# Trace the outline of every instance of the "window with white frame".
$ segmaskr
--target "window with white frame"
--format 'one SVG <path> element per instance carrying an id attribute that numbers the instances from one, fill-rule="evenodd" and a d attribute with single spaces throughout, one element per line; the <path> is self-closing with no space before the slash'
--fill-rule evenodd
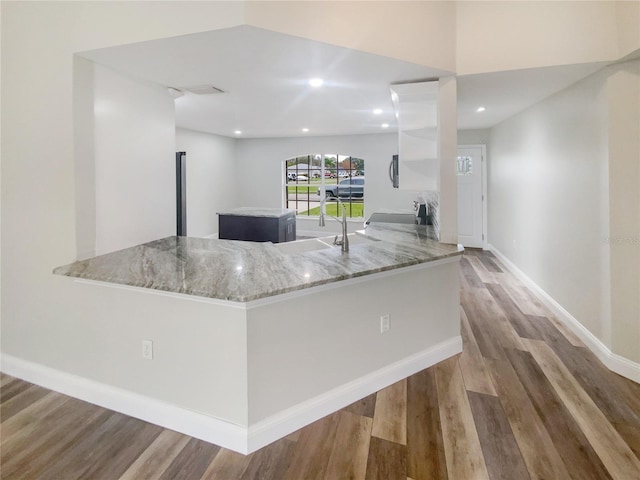
<path id="1" fill-rule="evenodd" d="M 364 160 L 351 156 L 335 154 L 309 154 L 285 160 L 284 181 L 285 207 L 295 210 L 298 216 L 316 216 L 320 215 L 321 201 L 326 198 L 325 207 L 327 214 L 337 216 L 342 214 L 336 198 L 345 206 L 348 218 L 362 218 L 364 214 L 365 183 L 364 168 Z"/>

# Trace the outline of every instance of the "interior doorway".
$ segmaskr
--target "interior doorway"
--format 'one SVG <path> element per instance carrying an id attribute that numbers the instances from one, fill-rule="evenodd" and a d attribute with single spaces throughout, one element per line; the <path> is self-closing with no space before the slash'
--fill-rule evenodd
<path id="1" fill-rule="evenodd" d="M 485 170 L 486 149 L 484 145 L 458 146 L 457 169 L 457 182 L 458 242 L 466 247 L 477 248 L 483 248 L 486 241 L 486 174 Z"/>

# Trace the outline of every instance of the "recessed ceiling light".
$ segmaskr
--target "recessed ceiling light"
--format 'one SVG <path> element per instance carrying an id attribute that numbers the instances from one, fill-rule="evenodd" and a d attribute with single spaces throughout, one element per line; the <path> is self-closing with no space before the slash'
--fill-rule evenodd
<path id="1" fill-rule="evenodd" d="M 307 131 L 308 133 L 309 129 L 305 127 L 306 128 L 302 128 L 302 131 L 306 133 Z"/>
<path id="2" fill-rule="evenodd" d="M 389 126 L 389 124 L 388 123 L 384 123 L 380 126 L 383 128 L 388 128 Z"/>
<path id="3" fill-rule="evenodd" d="M 238 135 L 242 134 L 242 131 L 240 130 L 236 130 L 235 129 L 234 134 Z"/>
<path id="4" fill-rule="evenodd" d="M 379 108 L 377 108 L 373 110 L 373 112 L 375 115 L 379 115 L 383 113 L 383 110 Z"/>
<path id="5" fill-rule="evenodd" d="M 483 112 L 487 109 L 483 106 L 481 106 L 476 109 L 476 112 L 481 113 L 479 112 Z"/>
<path id="6" fill-rule="evenodd" d="M 319 78 L 313 78 L 308 81 L 309 85 L 313 87 L 320 87 L 322 86 L 324 82 L 323 79 Z"/>

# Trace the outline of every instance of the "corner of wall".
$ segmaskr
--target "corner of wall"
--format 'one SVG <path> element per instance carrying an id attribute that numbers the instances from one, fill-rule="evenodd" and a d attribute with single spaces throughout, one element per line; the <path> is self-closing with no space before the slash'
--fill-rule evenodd
<path id="1" fill-rule="evenodd" d="M 96 240 L 95 157 L 94 116 L 94 62 L 74 54 L 73 63 L 73 132 L 74 154 L 75 194 L 75 210 L 76 250 L 77 260 L 81 260 L 95 256 Z"/>

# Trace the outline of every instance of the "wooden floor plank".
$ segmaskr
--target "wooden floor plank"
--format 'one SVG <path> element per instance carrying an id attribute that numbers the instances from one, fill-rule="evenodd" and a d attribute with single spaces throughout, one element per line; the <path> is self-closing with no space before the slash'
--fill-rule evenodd
<path id="1" fill-rule="evenodd" d="M 578 382 L 546 343 L 539 341 L 527 340 L 531 353 L 579 426 L 613 478 L 640 478 L 640 461 L 593 401 L 582 388 Z"/>
<path id="2" fill-rule="evenodd" d="M 467 284 L 472 288 L 484 288 L 484 284 L 476 272 L 466 256 L 462 256 L 460 263 L 461 272 L 465 279 Z"/>
<path id="3" fill-rule="evenodd" d="M 211 444 L 195 438 L 191 438 L 167 467 L 159 478 L 161 480 L 185 480 L 200 479 L 219 451 L 220 447 Z"/>
<path id="4" fill-rule="evenodd" d="M 611 422 L 624 423 L 640 428 L 640 398 L 634 394 L 630 395 L 620 388 L 615 376 L 586 348 L 572 346 L 560 333 L 555 336 L 547 332 L 555 327 L 545 318 L 545 337 L 546 343 L 554 352 L 593 401 Z"/>
<path id="5" fill-rule="evenodd" d="M 112 418 L 113 413 L 104 409 L 96 409 L 89 405 L 84 405 L 80 402 L 71 401 L 64 404 L 64 410 L 55 413 L 60 414 L 57 425 L 64 425 L 64 436 L 60 435 L 59 426 L 55 428 L 56 423 L 50 423 L 51 430 L 42 429 L 31 437 L 31 444 L 27 447 L 13 453 L 3 451 L 4 458 L 2 468 L 3 480 L 11 479 L 38 478 L 79 478 L 80 472 L 73 476 L 66 473 L 65 468 L 72 469 L 76 471 L 87 467 L 81 461 L 79 466 L 74 464 L 76 458 L 74 454 L 81 448 L 97 448 L 95 444 L 88 443 L 94 438 L 90 435 Z M 67 407 L 73 407 L 73 411 L 67 412 Z"/>
<path id="6" fill-rule="evenodd" d="M 493 480 L 499 479 L 504 480 L 520 479 L 525 480 L 530 478 L 521 453 L 499 399 L 496 397 L 474 392 L 468 392 L 470 404 L 489 476 Z"/>
<path id="7" fill-rule="evenodd" d="M 640 459 L 640 428 L 636 427 L 636 426 L 625 423 L 612 422 L 612 424 L 617 431 L 620 435 L 627 443 L 638 459 Z"/>
<path id="8" fill-rule="evenodd" d="M 522 350 L 526 350 L 519 337 L 505 316 L 504 313 L 486 288 L 477 288 L 470 291 L 461 291 L 461 302 L 469 321 L 473 333 L 482 355 L 487 358 L 505 359 L 503 348 L 512 348 Z"/>
<path id="9" fill-rule="evenodd" d="M 373 418 L 342 411 L 339 415 L 339 421 L 325 477 L 326 480 L 345 478 L 357 480 L 365 480 L 369 448 L 372 432 Z"/>
<path id="10" fill-rule="evenodd" d="M 239 479 L 243 475 L 247 468 L 253 455 L 243 455 L 227 449 L 221 449 L 210 464 L 204 474 L 202 475 L 201 480 L 210 480 Z"/>
<path id="11" fill-rule="evenodd" d="M 529 474 L 532 480 L 543 480 L 554 479 L 559 480 L 571 478 L 567 468 L 553 442 L 520 380 L 509 361 L 488 359 L 487 365 L 494 382 L 495 387 L 521 453 Z"/>
<path id="12" fill-rule="evenodd" d="M 440 417 L 439 404 L 435 375 L 435 368 L 431 367 L 415 374 L 407 379 L 407 475 L 416 480 L 447 480 L 448 477 Z"/>
<path id="13" fill-rule="evenodd" d="M 0 403 L 3 404 L 10 400 L 15 396 L 30 388 L 33 384 L 15 379 L 8 382 L 7 384 L 3 386 L 0 392 Z"/>
<path id="14" fill-rule="evenodd" d="M 501 304 L 496 301 L 488 289 L 499 286 L 487 284 L 485 289 L 475 289 L 468 299 L 472 299 L 475 306 L 479 321 L 483 322 L 484 327 L 493 333 L 502 347 L 522 350 L 526 349 L 514 327 L 509 321 Z"/>
<path id="15" fill-rule="evenodd" d="M 292 455 L 290 464 L 285 475 L 285 480 L 296 480 L 300 479 L 311 480 L 320 480 L 324 479 L 337 429 L 339 418 L 338 412 L 321 419 L 304 428 L 297 442 Z"/>
<path id="16" fill-rule="evenodd" d="M 496 258 L 491 251 L 483 252 L 476 254 L 483 264 L 484 264 L 488 271 L 497 273 L 501 273 L 503 270 Z"/>
<path id="17" fill-rule="evenodd" d="M 541 340 L 544 338 L 541 332 L 536 328 L 535 323 L 526 317 L 505 291 L 501 285 L 491 284 L 485 286 L 501 309 L 519 337 L 524 338 L 528 338 Z"/>
<path id="18" fill-rule="evenodd" d="M 495 283 L 496 280 L 493 274 L 487 270 L 486 266 L 482 263 L 478 257 L 471 255 L 465 257 L 474 270 L 475 272 L 483 283 L 483 284 L 490 283 Z"/>
<path id="19" fill-rule="evenodd" d="M 1 440 L 3 445 L 10 442 L 15 443 L 19 437 L 24 437 L 40 428 L 51 412 L 59 408 L 71 398 L 56 392 L 50 391 L 47 395 L 23 409 L 17 414 L 3 422 L 0 426 L 2 433 Z"/>
<path id="20" fill-rule="evenodd" d="M 548 312 L 539 301 L 535 302 L 532 299 L 527 293 L 526 287 L 514 283 L 507 278 L 504 277 L 499 283 L 511 299 L 518 307 L 523 314 L 527 315 L 546 316 Z"/>
<path id="21" fill-rule="evenodd" d="M 495 390 L 489 374 L 473 333 L 470 326 L 465 312 L 461 308 L 461 334 L 463 342 L 463 351 L 459 358 L 460 365 L 466 389 L 480 393 L 496 396 Z"/>
<path id="22" fill-rule="evenodd" d="M 610 384 L 615 386 L 615 392 L 630 408 L 636 414 L 640 415 L 640 384 L 639 384 L 612 372 L 591 352 L 585 348 L 579 348 L 575 350 L 580 352 L 580 358 L 575 361 L 585 362 L 585 368 L 589 368 L 601 375 L 609 380 Z"/>
<path id="23" fill-rule="evenodd" d="M 294 442 L 297 442 L 299 438 L 301 433 L 301 429 L 300 429 L 291 433 L 285 437 L 287 439 Z"/>
<path id="24" fill-rule="evenodd" d="M 394 442 L 390 442 L 376 437 L 371 437 L 366 470 L 366 480 L 407 480 L 407 447 Z"/>
<path id="25" fill-rule="evenodd" d="M 375 393 L 366 397 L 347 406 L 343 410 L 359 415 L 367 416 L 368 417 L 373 418 L 375 411 L 376 399 L 377 397 Z"/>
<path id="26" fill-rule="evenodd" d="M 0 419 L 4 422 L 50 393 L 50 391 L 37 385 L 31 385 L 31 386 L 0 405 Z"/>
<path id="27" fill-rule="evenodd" d="M 373 423 L 372 435 L 386 440 L 406 445 L 406 430 L 407 418 L 406 414 L 407 394 L 406 379 L 395 383 L 378 392 L 375 408 Z"/>
<path id="28" fill-rule="evenodd" d="M 451 479 L 489 479 L 488 474 L 463 381 L 456 356 L 436 365 L 435 369 L 444 447 L 448 474 Z"/>
<path id="29" fill-rule="evenodd" d="M 573 346 L 584 347 L 584 343 L 579 339 L 577 335 L 570 330 L 565 324 L 556 318 L 555 314 L 534 295 L 530 290 L 525 288 L 523 291 L 525 295 L 529 297 L 529 301 L 537 307 L 540 312 L 540 316 L 547 317 L 549 320 L 555 327 Z"/>
<path id="30" fill-rule="evenodd" d="M 463 291 L 461 297 L 462 306 L 479 350 L 484 358 L 502 359 L 506 359 L 506 357 L 499 339 L 493 333 L 491 328 L 486 328 L 487 319 L 483 318 L 478 304 L 473 298 L 473 294 Z"/>
<path id="31" fill-rule="evenodd" d="M 108 433 L 100 442 L 100 450 L 92 452 L 89 462 L 89 467 L 85 469 L 81 475 L 82 478 L 100 479 L 109 477 L 116 478 L 122 475 L 153 442 L 162 431 L 161 427 L 120 414 L 123 418 L 123 428 Z"/>
<path id="32" fill-rule="evenodd" d="M 571 476 L 574 480 L 597 480 L 610 479 L 611 477 L 604 465 L 583 433 L 531 354 L 527 352 L 509 350 L 507 355 L 534 406 L 536 411 L 568 469 Z"/>
<path id="33" fill-rule="evenodd" d="M 149 480 L 159 478 L 175 458 L 184 448 L 190 440 L 190 437 L 171 430 L 164 430 L 124 473 L 119 480 Z"/>
<path id="34" fill-rule="evenodd" d="M 295 443 L 285 439 L 281 439 L 253 453 L 250 461 L 239 480 L 281 480 L 285 474 L 288 467 L 289 461 L 295 445 Z"/>
<path id="35" fill-rule="evenodd" d="M 0 372 L 0 387 L 4 386 L 7 383 L 15 380 L 15 377 L 13 377 L 3 372 Z"/>
<path id="36" fill-rule="evenodd" d="M 48 405 L 42 410 L 42 415 L 37 421 L 33 421 L 36 414 L 24 410 L 10 419 L 7 423 L 13 423 L 17 428 L 21 423 L 24 427 L 15 433 L 2 447 L 0 451 L 2 464 L 2 479 L 19 478 L 37 478 L 40 473 L 47 470 L 47 475 L 51 475 L 49 468 L 62 457 L 67 450 L 72 449 L 79 440 L 86 437 L 93 428 L 110 417 L 112 413 L 106 410 L 97 408 L 89 404 L 57 394 L 52 398 L 56 400 L 63 398 L 62 402 L 51 402 L 54 408 Z M 26 426 L 21 420 L 31 421 Z"/>

